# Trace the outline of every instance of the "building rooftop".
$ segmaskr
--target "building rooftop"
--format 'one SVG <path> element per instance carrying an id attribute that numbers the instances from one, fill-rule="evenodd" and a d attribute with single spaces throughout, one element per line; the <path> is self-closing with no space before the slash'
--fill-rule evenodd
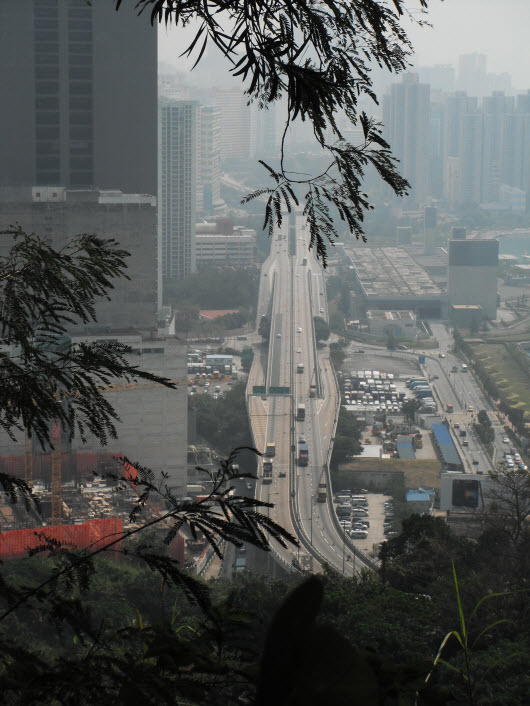
<path id="1" fill-rule="evenodd" d="M 474 304 L 470 305 L 452 305 L 451 308 L 455 310 L 466 311 L 481 311 L 482 309 L 483 308 L 479 305 Z"/>
<path id="2" fill-rule="evenodd" d="M 429 493 L 424 491 L 412 490 L 408 490 L 406 496 L 406 502 L 428 502 L 430 498 Z"/>
<path id="3" fill-rule="evenodd" d="M 408 310 L 396 310 L 388 311 L 380 310 L 371 310 L 367 312 L 367 318 L 378 319 L 384 319 L 388 321 L 404 320 L 415 321 L 416 317 L 414 313 Z"/>
<path id="4" fill-rule="evenodd" d="M 416 263 L 404 248 L 394 247 L 383 247 L 385 248 L 359 249 L 352 254 L 352 262 L 365 296 L 370 297 L 391 297 L 395 299 L 399 298 L 422 297 L 439 298 L 442 292 L 423 268 Z"/>
<path id="5" fill-rule="evenodd" d="M 201 318 L 210 319 L 212 320 L 226 315 L 235 313 L 239 313 L 239 309 L 234 309 L 230 310 L 200 310 L 199 315 Z"/>

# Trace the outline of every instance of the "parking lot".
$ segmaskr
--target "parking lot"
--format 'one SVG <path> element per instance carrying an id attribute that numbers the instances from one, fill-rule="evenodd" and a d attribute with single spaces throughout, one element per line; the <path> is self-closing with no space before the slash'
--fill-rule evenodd
<path id="1" fill-rule="evenodd" d="M 334 497 L 336 511 L 340 522 L 344 529 L 359 548 L 367 552 L 372 553 L 375 545 L 377 545 L 393 535 L 391 529 L 391 522 L 393 518 L 392 499 L 387 495 L 375 493 L 342 491 Z"/>
<path id="2" fill-rule="evenodd" d="M 407 392 L 404 380 L 399 379 L 392 373 L 370 369 L 371 370 L 352 370 L 339 373 L 339 382 L 341 389 L 341 397 L 348 410 L 366 413 L 367 412 L 393 414 L 397 414 L 401 412 L 403 402 L 406 398 Z"/>

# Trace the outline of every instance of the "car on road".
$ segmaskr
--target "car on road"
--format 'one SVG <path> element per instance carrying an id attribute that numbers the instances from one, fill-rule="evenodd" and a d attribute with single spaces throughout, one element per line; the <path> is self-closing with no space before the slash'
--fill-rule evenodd
<path id="1" fill-rule="evenodd" d="M 445 354 L 443 353 L 439 353 L 439 358 L 443 359 L 444 357 L 445 359 Z"/>
<path id="2" fill-rule="evenodd" d="M 508 437 L 504 437 L 503 439 L 503 443 L 508 444 L 511 442 L 509 440 Z"/>
<path id="3" fill-rule="evenodd" d="M 305 435 L 303 434 L 302 433 L 299 437 L 299 443 L 306 443 Z"/>
<path id="4" fill-rule="evenodd" d="M 439 376 L 438 375 L 434 375 L 433 378 L 433 380 L 438 380 L 439 378 Z"/>
<path id="5" fill-rule="evenodd" d="M 301 348 L 297 348 L 297 353 L 301 353 L 302 352 Z"/>
<path id="6" fill-rule="evenodd" d="M 285 477 L 286 477 L 286 472 L 285 470 L 281 470 L 280 472 L 279 470 L 279 476 L 280 478 Z"/>
<path id="7" fill-rule="evenodd" d="M 300 327 L 297 328 L 297 333 L 301 333 L 302 332 L 302 328 Z"/>
<path id="8" fill-rule="evenodd" d="M 472 459 L 472 464 L 475 465 L 479 465 L 479 461 L 476 459 Z"/>
<path id="9" fill-rule="evenodd" d="M 460 424 L 458 423 L 454 423 L 453 427 L 456 429 L 459 429 L 460 428 Z"/>
<path id="10" fill-rule="evenodd" d="M 282 334 L 281 333 L 277 333 L 276 336 L 276 338 L 281 338 L 282 336 Z"/>
<path id="11" fill-rule="evenodd" d="M 324 310 L 321 306 L 320 311 L 320 313 L 324 313 Z"/>

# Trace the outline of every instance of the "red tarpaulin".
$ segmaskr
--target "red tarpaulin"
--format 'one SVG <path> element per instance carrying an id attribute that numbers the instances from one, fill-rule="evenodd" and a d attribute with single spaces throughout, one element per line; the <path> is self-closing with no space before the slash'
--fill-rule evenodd
<path id="1" fill-rule="evenodd" d="M 5 559 L 18 557 L 25 554 L 28 548 L 35 548 L 43 543 L 36 535 L 35 532 L 42 532 L 47 535 L 66 544 L 80 548 L 86 548 L 97 549 L 120 536 L 123 530 L 123 522 L 121 518 L 93 519 L 78 525 L 63 525 L 10 531 L 0 534 L 0 558 Z M 120 546 L 115 544 L 113 548 L 117 548 Z"/>

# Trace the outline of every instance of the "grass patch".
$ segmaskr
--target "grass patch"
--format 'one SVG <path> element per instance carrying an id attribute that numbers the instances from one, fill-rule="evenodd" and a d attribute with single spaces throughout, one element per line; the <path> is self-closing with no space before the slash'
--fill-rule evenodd
<path id="1" fill-rule="evenodd" d="M 525 409 L 526 414 L 530 414 L 530 381 L 510 352 L 504 345 L 483 343 L 485 344 L 473 344 L 473 349 L 483 362 L 487 361 L 487 370 L 492 372 L 492 377 L 498 381 L 498 385 L 506 394 L 507 398 L 516 406 Z"/>
<path id="2" fill-rule="evenodd" d="M 358 458 L 348 464 L 340 465 L 339 469 L 339 473 L 351 471 L 374 472 L 388 472 L 393 473 L 400 472 L 404 474 L 405 484 L 406 489 L 421 486 L 440 488 L 440 481 L 441 463 L 436 459 L 402 459 Z"/>

